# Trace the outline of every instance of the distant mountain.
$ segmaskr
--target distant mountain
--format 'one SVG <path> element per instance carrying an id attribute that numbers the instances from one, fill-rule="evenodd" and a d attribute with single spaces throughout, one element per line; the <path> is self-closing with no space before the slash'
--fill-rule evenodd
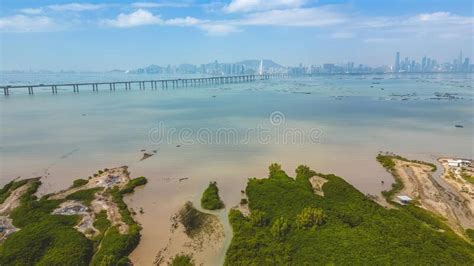
<path id="1" fill-rule="evenodd" d="M 118 69 L 114 69 L 107 72 L 112 73 L 123 73 L 127 71 L 119 69 Z"/>
<path id="2" fill-rule="evenodd" d="M 261 60 L 258 60 L 255 59 L 251 60 L 246 60 L 239 62 L 235 63 L 238 64 L 244 65 L 247 68 L 258 70 L 259 69 Z M 271 60 L 265 59 L 263 61 L 263 68 L 266 69 L 272 68 L 274 69 L 281 68 L 285 68 L 285 67 Z"/>
<path id="3" fill-rule="evenodd" d="M 200 74 L 223 75 L 253 74 L 259 71 L 261 60 L 253 59 L 255 60 L 246 60 L 234 63 L 220 63 L 216 61 L 206 64 L 197 65 L 189 64 L 182 64 L 175 66 L 169 65 L 165 67 L 156 65 L 150 65 L 146 67 L 136 69 L 128 71 L 125 73 L 144 74 Z M 273 72 L 276 70 L 286 71 L 285 67 L 276 63 L 271 60 L 263 60 L 263 70 L 267 71 L 271 70 Z"/>

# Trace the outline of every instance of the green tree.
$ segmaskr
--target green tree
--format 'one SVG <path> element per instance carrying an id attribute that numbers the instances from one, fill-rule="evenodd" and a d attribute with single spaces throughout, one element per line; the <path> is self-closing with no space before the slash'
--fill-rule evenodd
<path id="1" fill-rule="evenodd" d="M 316 173 L 307 166 L 305 165 L 299 165 L 296 169 L 295 171 L 297 175 L 297 177 L 304 177 L 308 178 L 314 176 Z"/>
<path id="2" fill-rule="evenodd" d="M 269 167 L 269 177 L 271 177 L 278 173 L 280 170 L 281 172 L 281 165 L 277 163 L 272 163 Z"/>
<path id="3" fill-rule="evenodd" d="M 116 264 L 116 260 L 114 256 L 112 255 L 107 255 L 103 257 L 99 264 L 99 266 L 107 266 Z"/>
<path id="4" fill-rule="evenodd" d="M 202 208 L 209 210 L 215 210 L 224 208 L 225 206 L 223 202 L 220 198 L 219 195 L 219 191 L 216 182 L 210 182 L 208 188 L 204 191 L 202 196 L 201 199 L 201 204 Z"/>
<path id="5" fill-rule="evenodd" d="M 303 229 L 316 229 L 316 228 L 324 223 L 326 217 L 322 209 L 311 207 L 307 207 L 303 209 L 301 213 L 297 215 L 296 220 L 296 224 L 298 228 Z"/>
<path id="6" fill-rule="evenodd" d="M 287 219 L 283 217 L 279 217 L 281 218 L 276 219 L 271 228 L 271 233 L 274 237 L 282 239 L 289 231 L 290 227 Z"/>
<path id="7" fill-rule="evenodd" d="M 253 211 L 252 211 L 250 215 L 250 219 L 251 223 L 255 226 L 260 226 L 258 227 L 266 226 L 268 223 L 268 218 L 265 212 L 257 210 Z"/>

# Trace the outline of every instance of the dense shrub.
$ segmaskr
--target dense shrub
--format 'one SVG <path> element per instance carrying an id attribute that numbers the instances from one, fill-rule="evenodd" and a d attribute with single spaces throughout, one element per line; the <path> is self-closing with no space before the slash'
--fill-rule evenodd
<path id="1" fill-rule="evenodd" d="M 281 217 L 277 219 L 276 219 L 271 228 L 271 233 L 274 237 L 278 238 L 282 238 L 286 236 L 290 229 L 290 226 L 287 218 Z"/>
<path id="2" fill-rule="evenodd" d="M 0 190 L 0 204 L 2 204 L 11 194 L 11 192 L 24 185 L 30 181 L 30 179 L 26 179 L 24 180 L 16 181 L 12 181 L 8 183 L 1 189 Z"/>
<path id="3" fill-rule="evenodd" d="M 73 186 L 72 184 L 71 188 L 76 188 L 87 184 L 88 182 L 88 180 L 84 179 L 77 179 L 73 181 Z"/>
<path id="4" fill-rule="evenodd" d="M 138 244 L 140 240 L 140 233 L 141 227 L 133 218 L 127 206 L 123 200 L 124 195 L 132 193 L 136 187 L 147 183 L 146 177 L 138 177 L 140 178 L 133 179 L 128 183 L 126 187 L 121 190 L 115 187 L 105 193 L 109 193 L 112 199 L 119 209 L 122 219 L 129 227 L 128 233 L 122 235 L 115 226 L 110 227 L 105 233 L 102 239 L 99 250 L 94 255 L 92 259 L 91 265 L 109 266 L 110 265 L 129 265 L 130 263 L 128 256 L 135 248 Z"/>
<path id="5" fill-rule="evenodd" d="M 96 214 L 95 216 L 95 220 L 93 224 L 93 226 L 97 229 L 102 233 L 106 233 L 104 232 L 110 227 L 111 223 L 108 219 L 107 216 L 107 214 L 105 210 L 100 211 L 102 212 Z"/>
<path id="6" fill-rule="evenodd" d="M 466 232 L 467 236 L 469 237 L 472 242 L 474 242 L 474 230 L 472 229 L 467 229 Z"/>
<path id="7" fill-rule="evenodd" d="M 173 257 L 170 265 L 173 266 L 191 266 L 195 265 L 193 259 L 191 255 L 181 254 L 179 254 L 174 257 Z"/>
<path id="8" fill-rule="evenodd" d="M 301 213 L 297 215 L 296 220 L 296 224 L 298 228 L 303 229 L 315 229 L 319 226 L 323 224 L 325 220 L 325 216 L 323 210 L 319 208 L 307 207 L 303 209 Z"/>
<path id="9" fill-rule="evenodd" d="M 67 200 L 73 200 L 82 202 L 84 205 L 89 206 L 94 199 L 96 193 L 103 190 L 103 188 L 93 188 L 89 189 L 86 189 L 77 191 L 67 196 L 66 197 Z"/>
<path id="10" fill-rule="evenodd" d="M 277 163 L 272 163 L 269 167 L 269 177 L 271 177 L 278 173 L 280 170 L 281 172 L 281 165 Z"/>
<path id="11" fill-rule="evenodd" d="M 128 194 L 134 192 L 134 190 L 136 187 L 145 185 L 149 181 L 147 181 L 146 177 L 141 176 L 133 179 L 123 188 L 121 193 L 124 194 Z"/>
<path id="12" fill-rule="evenodd" d="M 253 210 L 250 215 L 250 219 L 251 223 L 255 226 L 259 226 L 260 227 L 268 225 L 269 221 L 268 217 L 265 212 L 257 210 Z"/>
<path id="13" fill-rule="evenodd" d="M 14 225 L 21 229 L 8 237 L 0 247 L 0 265 L 129 265 L 128 255 L 138 244 L 140 237 L 140 226 L 133 220 L 127 207 L 123 201 L 123 195 L 133 191 L 136 186 L 146 183 L 145 177 L 130 183 L 123 191 L 116 188 L 110 191 L 112 198 L 119 208 L 122 216 L 129 227 L 128 234 L 120 234 L 116 227 L 110 227 L 110 223 L 105 212 L 97 213 L 94 225 L 102 234 L 92 241 L 88 239 L 74 228 L 81 218 L 75 215 L 51 215 L 52 211 L 58 207 L 64 200 L 50 200 L 46 197 L 39 199 L 34 195 L 41 183 L 38 179 L 28 180 L 28 188 L 20 199 L 20 206 L 11 211 L 10 216 Z M 102 188 L 76 191 L 78 192 L 68 195 L 67 199 L 77 200 L 88 204 L 93 199 L 93 195 Z M 6 193 L 5 186 L 0 192 Z M 8 185 L 8 190 L 12 188 L 13 184 Z M 97 253 L 93 254 L 98 247 Z"/>
<path id="14" fill-rule="evenodd" d="M 20 198 L 20 206 L 13 210 L 10 215 L 13 221 L 13 224 L 21 229 L 8 237 L 0 247 L 0 265 L 87 265 L 92 255 L 92 243 L 73 227 L 79 221 L 79 217 L 75 216 L 69 216 L 51 215 L 51 211 L 55 209 L 61 202 L 60 200 L 48 200 L 44 198 L 38 201 L 34 194 L 41 183 L 38 179 L 30 180 L 28 191 Z"/>
<path id="15" fill-rule="evenodd" d="M 260 226 L 252 221 L 252 215 L 247 218 L 239 211 L 233 208 L 229 213 L 229 218 L 234 234 L 226 255 L 225 265 L 381 265 L 474 265 L 474 246 L 458 236 L 437 217 L 413 205 L 409 205 L 399 209 L 386 209 L 374 202 L 342 179 L 334 175 L 317 174 L 329 181 L 323 186 L 324 197 L 315 195 L 311 187 L 307 185 L 307 179 L 313 174 L 302 167 L 299 172 L 299 181 L 286 176 L 280 171 L 276 172 L 279 178 L 257 179 L 249 179 L 246 189 L 251 213 L 264 212 L 273 226 Z M 307 208 L 323 210 L 325 223 L 316 230 L 304 230 L 291 225 L 296 224 L 297 218 Z M 275 237 L 281 230 L 286 220 L 289 228 L 283 238 Z"/>
<path id="16" fill-rule="evenodd" d="M 210 182 L 209 185 L 203 193 L 202 197 L 201 198 L 201 204 L 202 208 L 210 210 L 215 210 L 224 208 L 224 204 L 220 198 L 219 195 L 219 191 L 216 182 Z"/>
<path id="17" fill-rule="evenodd" d="M 185 232 L 187 235 L 191 237 L 198 233 L 202 229 L 206 219 L 206 214 L 203 213 L 199 211 L 194 207 L 192 203 L 188 201 L 179 212 L 178 215 L 179 222 L 184 226 Z"/>
<path id="18" fill-rule="evenodd" d="M 92 243 L 79 232 L 70 226 L 52 218 L 48 219 L 42 219 L 41 222 L 31 224 L 25 227 L 8 237 L 0 248 L 0 265 L 87 265 L 92 255 Z"/>

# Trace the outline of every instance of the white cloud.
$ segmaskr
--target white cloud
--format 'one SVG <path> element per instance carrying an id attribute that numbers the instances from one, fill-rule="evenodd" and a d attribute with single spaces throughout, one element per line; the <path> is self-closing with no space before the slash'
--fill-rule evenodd
<path id="1" fill-rule="evenodd" d="M 97 10 L 105 7 L 105 5 L 104 4 L 100 4 L 80 3 L 67 3 L 69 4 L 64 4 L 52 5 L 46 6 L 51 10 L 60 12 L 67 11 L 72 11 L 77 12 L 86 11 Z"/>
<path id="2" fill-rule="evenodd" d="M 241 25 L 259 25 L 282 26 L 312 26 L 316 27 L 321 26 L 328 26 L 343 23 L 346 19 L 343 15 L 333 11 L 329 8 L 295 8 L 297 9 L 277 10 L 266 11 L 249 14 L 238 23 Z"/>
<path id="3" fill-rule="evenodd" d="M 172 7 L 176 8 L 183 7 L 188 7 L 189 5 L 185 3 L 181 3 L 163 2 L 135 2 L 131 4 L 132 7 L 137 8 L 157 8 Z"/>
<path id="4" fill-rule="evenodd" d="M 400 40 L 401 39 L 391 38 L 366 38 L 368 39 L 364 39 L 363 42 L 368 43 L 376 43 L 374 44 L 381 43 L 392 43 Z"/>
<path id="5" fill-rule="evenodd" d="M 324 36 L 335 39 L 358 38 L 362 41 L 370 43 L 384 42 L 386 35 L 393 39 L 427 38 L 429 37 L 446 39 L 463 38 L 472 38 L 474 21 L 473 16 L 462 16 L 447 12 L 422 13 L 410 16 L 382 16 L 378 17 L 358 16 L 350 13 L 341 5 L 328 5 L 316 7 L 302 7 L 311 0 L 277 0 L 273 1 L 253 0 L 233 0 L 224 9 L 229 12 L 247 12 L 243 14 L 232 14 L 228 19 L 214 20 L 205 18 L 201 19 L 190 16 L 178 17 L 166 19 L 157 14 L 151 13 L 151 8 L 157 8 L 167 6 L 189 6 L 189 2 L 182 3 L 164 2 L 136 2 L 124 5 L 129 8 L 130 6 L 138 8 L 130 13 L 121 13 L 110 19 L 97 19 L 101 25 L 112 27 L 126 28 L 147 25 L 194 27 L 202 30 L 211 35 L 225 35 L 241 31 L 247 28 L 258 26 L 291 27 L 320 27 L 326 29 Z M 0 31 L 47 31 L 65 28 L 66 23 L 70 29 L 75 25 L 79 25 L 84 22 L 85 16 L 77 15 L 77 22 L 72 22 L 69 15 L 63 16 L 54 12 L 49 14 L 48 11 L 70 11 L 77 12 L 91 10 L 95 10 L 114 5 L 106 4 L 71 3 L 59 5 L 51 5 L 38 8 L 27 8 L 19 10 L 23 15 L 0 18 Z M 219 1 L 220 5 L 212 5 L 222 11 L 223 3 Z M 46 14 L 42 16 L 38 14 Z"/>
<path id="6" fill-rule="evenodd" d="M 352 32 L 360 36 L 362 41 L 368 43 L 383 43 L 387 42 L 415 40 L 441 39 L 452 39 L 457 38 L 462 39 L 473 38 L 474 17 L 470 16 L 462 16 L 446 12 L 436 12 L 432 13 L 425 13 L 408 16 L 365 17 L 352 16 L 348 21 L 337 28 L 337 32 Z"/>
<path id="7" fill-rule="evenodd" d="M 102 23 L 105 25 L 113 27 L 120 27 L 124 28 L 129 27 L 134 27 L 148 25 L 156 25 L 179 26 L 198 26 L 208 22 L 207 21 L 203 21 L 193 17 L 188 16 L 183 18 L 174 18 L 166 20 L 162 19 L 160 15 L 156 15 L 146 10 L 142 9 L 138 9 L 138 10 L 129 14 L 125 14 L 121 13 L 114 19 L 104 20 Z"/>
<path id="8" fill-rule="evenodd" d="M 416 17 L 419 18 L 420 21 L 435 21 L 444 20 L 450 17 L 450 13 L 448 12 L 434 12 L 436 13 L 421 14 Z"/>
<path id="9" fill-rule="evenodd" d="M 240 30 L 236 27 L 232 25 L 224 24 L 203 24 L 199 26 L 202 30 L 206 31 L 209 35 L 218 36 L 223 36 L 227 35 L 231 33 L 239 32 Z"/>
<path id="10" fill-rule="evenodd" d="M 243 12 L 260 11 L 281 8 L 294 8 L 303 6 L 307 1 L 305 0 L 233 0 L 230 4 L 224 7 L 224 11 L 230 13 L 239 12 Z"/>
<path id="11" fill-rule="evenodd" d="M 165 23 L 166 25 L 177 26 L 195 26 L 203 23 L 204 22 L 200 20 L 193 17 L 188 16 L 184 18 L 177 18 L 166 20 Z"/>
<path id="12" fill-rule="evenodd" d="M 59 30 L 60 28 L 58 24 L 54 22 L 51 18 L 44 16 L 36 16 L 14 15 L 16 16 L 4 17 L 0 18 L 0 32 L 42 32 Z"/>
<path id="13" fill-rule="evenodd" d="M 42 8 L 23 8 L 25 9 L 20 9 L 20 12 L 25 14 L 34 15 L 40 14 L 44 11 L 43 10 Z"/>
<path id="14" fill-rule="evenodd" d="M 348 39 L 353 38 L 357 35 L 355 33 L 351 32 L 335 32 L 330 34 L 330 37 L 334 39 Z"/>
<path id="15" fill-rule="evenodd" d="M 424 13 L 413 16 L 407 17 L 378 17 L 372 18 L 354 19 L 354 26 L 358 27 L 373 28 L 379 28 L 410 27 L 415 27 L 429 25 L 447 26 L 452 25 L 463 25 L 474 26 L 474 17 L 469 17 L 452 14 L 448 12 L 435 12 L 433 13 Z"/>
<path id="16" fill-rule="evenodd" d="M 460 25 L 465 24 L 469 24 L 474 27 L 474 18 L 472 17 L 468 17 L 456 15 L 449 12 L 435 12 L 433 13 L 427 13 L 421 14 L 410 19 L 413 21 L 418 22 L 416 21 L 427 23 L 441 23 L 456 24 Z"/>
<path id="17" fill-rule="evenodd" d="M 125 28 L 132 27 L 147 25 L 162 24 L 163 20 L 158 16 L 153 15 L 151 12 L 142 9 L 138 9 L 137 11 L 127 14 L 122 13 L 117 16 L 116 19 L 112 19 L 104 20 L 103 24 L 108 26 L 115 27 Z"/>
<path id="18" fill-rule="evenodd" d="M 120 14 L 114 19 L 103 20 L 102 24 L 110 27 L 127 28 L 148 25 L 170 26 L 189 27 L 196 27 L 206 32 L 210 35 L 220 36 L 239 31 L 238 28 L 225 21 L 223 22 L 204 20 L 202 20 L 189 16 L 181 18 L 163 19 L 159 15 L 155 15 L 147 10 L 139 9 L 138 10 L 129 14 Z"/>

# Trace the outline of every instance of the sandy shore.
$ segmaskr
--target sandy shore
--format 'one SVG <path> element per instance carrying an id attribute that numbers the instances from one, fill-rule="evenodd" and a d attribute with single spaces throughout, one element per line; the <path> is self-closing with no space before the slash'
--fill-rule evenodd
<path id="1" fill-rule="evenodd" d="M 62 203 L 51 213 L 61 215 L 77 215 L 81 216 L 81 221 L 74 227 L 87 237 L 91 239 L 100 233 L 94 226 L 95 215 L 101 211 L 105 211 L 108 219 L 112 224 L 118 228 L 120 233 L 124 234 L 128 233 L 128 225 L 122 219 L 119 208 L 113 200 L 111 195 L 103 192 L 105 189 L 115 187 L 122 189 L 131 181 L 127 166 L 101 170 L 89 178 L 88 183 L 75 187 L 71 187 L 67 189 L 48 195 L 48 199 L 56 199 L 65 200 L 67 196 L 79 191 L 98 188 L 104 189 L 96 192 L 93 199 L 90 203 L 89 207 L 80 202 L 73 200 L 67 200 Z M 10 211 L 19 206 L 21 197 L 27 190 L 31 184 L 31 181 L 17 188 L 11 194 L 0 206 L 0 226 L 4 227 L 4 232 L 1 238 L 4 238 L 17 230 L 11 223 L 9 216 Z"/>
<path id="2" fill-rule="evenodd" d="M 466 228 L 474 228 L 474 220 L 472 206 L 468 205 L 458 191 L 449 189 L 443 184 L 434 179 L 431 172 L 432 168 L 427 165 L 395 159 L 392 160 L 395 162 L 395 169 L 404 185 L 404 188 L 394 196 L 407 195 L 418 202 L 419 206 L 446 219 L 447 224 L 458 234 L 463 235 Z"/>
<path id="3" fill-rule="evenodd" d="M 470 222 L 467 226 L 470 228 L 474 228 L 474 184 L 465 179 L 462 174 L 473 176 L 473 169 L 470 167 L 462 167 L 464 168 L 456 167 L 451 167 L 448 165 L 447 158 L 441 158 L 437 161 L 443 165 L 444 171 L 441 176 L 443 180 L 451 186 L 459 195 L 463 204 L 469 211 L 471 215 L 469 216 Z"/>
<path id="4" fill-rule="evenodd" d="M 167 265 L 171 262 L 173 257 L 178 254 L 182 254 L 191 255 L 194 261 L 195 265 L 209 265 L 209 258 L 215 257 L 218 252 L 222 249 L 224 237 L 224 228 L 216 215 L 208 213 L 202 213 L 203 217 L 203 225 L 196 234 L 190 235 L 185 233 L 185 228 L 182 223 L 179 222 L 178 213 L 171 218 L 172 224 L 170 229 L 171 235 L 167 241 L 167 245 L 158 251 L 154 263 L 156 265 Z"/>
<path id="5" fill-rule="evenodd" d="M 0 242 L 4 240 L 9 235 L 15 232 L 19 229 L 12 225 L 12 221 L 9 217 L 10 211 L 14 209 L 20 205 L 20 199 L 32 184 L 31 182 L 27 182 L 27 183 L 19 187 L 12 191 L 10 195 L 5 199 L 3 203 L 0 204 L 0 227 L 2 228 L 2 232 L 0 232 Z"/>

